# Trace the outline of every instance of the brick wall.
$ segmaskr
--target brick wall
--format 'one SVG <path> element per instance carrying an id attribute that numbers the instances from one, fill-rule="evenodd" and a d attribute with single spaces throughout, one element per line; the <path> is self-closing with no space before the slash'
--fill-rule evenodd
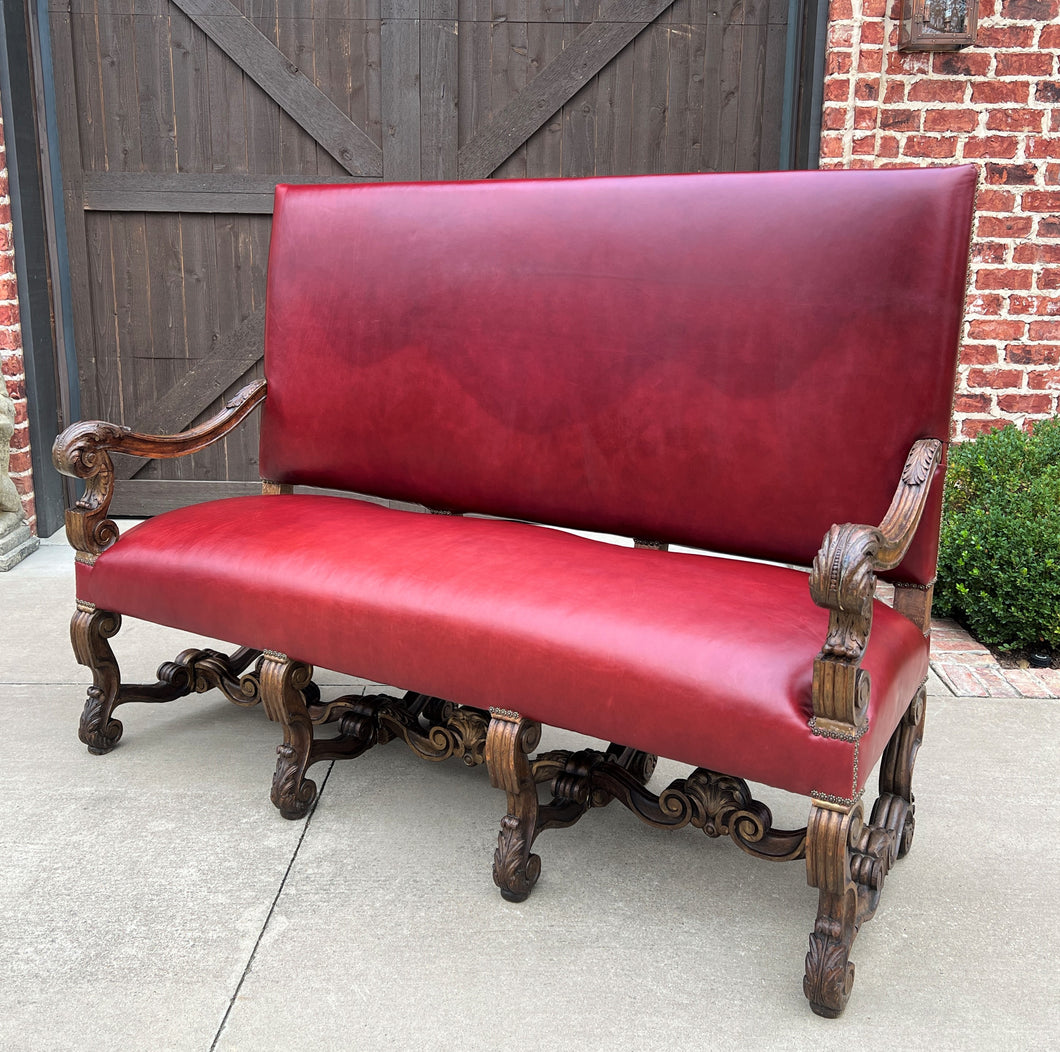
<path id="1" fill-rule="evenodd" d="M 10 475 L 21 496 L 26 516 L 32 530 L 37 532 L 31 466 L 25 378 L 15 269 L 10 197 L 5 148 L 3 142 L 3 124 L 0 118 L 0 371 L 15 405 L 15 429 L 11 443 Z"/>
<path id="2" fill-rule="evenodd" d="M 820 167 L 873 167 L 973 163 L 981 170 L 972 266 L 956 401 L 955 436 L 970 437 L 1010 419 L 1021 425 L 1060 411 L 1060 26 L 1060 0 L 981 0 L 976 46 L 952 53 L 898 53 L 899 0 L 831 0 Z"/>

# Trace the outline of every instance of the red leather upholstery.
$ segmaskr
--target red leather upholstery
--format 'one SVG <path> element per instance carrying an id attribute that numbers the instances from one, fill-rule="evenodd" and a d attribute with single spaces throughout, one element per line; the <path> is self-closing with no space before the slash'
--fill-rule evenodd
<path id="1" fill-rule="evenodd" d="M 609 531 L 807 564 L 833 522 L 880 522 L 911 444 L 924 436 L 947 440 L 976 177 L 968 169 L 669 176 L 592 180 L 278 188 L 270 262 L 266 338 L 267 399 L 262 427 L 261 468 L 266 479 L 335 487 L 451 508 Z M 933 580 L 941 490 L 937 486 L 916 542 L 896 576 L 921 584 Z"/>
<path id="2" fill-rule="evenodd" d="M 509 707 L 535 719 L 798 792 L 849 798 L 865 780 L 927 670 L 927 643 L 911 623 L 879 603 L 863 666 L 873 678 L 868 733 L 856 744 L 813 736 L 809 727 L 812 662 L 826 635 L 827 614 L 811 602 L 805 574 L 777 567 L 698 556 L 624 548 L 524 524 L 400 512 L 352 500 L 311 496 L 269 496 L 217 501 L 164 514 L 130 530 L 91 567 L 78 563 L 78 596 L 100 607 L 247 645 L 278 650 L 296 659 L 477 706 Z"/>

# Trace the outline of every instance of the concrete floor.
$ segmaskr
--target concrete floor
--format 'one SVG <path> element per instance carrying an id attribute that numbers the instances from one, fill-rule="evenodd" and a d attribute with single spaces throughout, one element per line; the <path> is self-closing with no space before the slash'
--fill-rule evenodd
<path id="1" fill-rule="evenodd" d="M 86 1050 L 459 1049 L 463 1050 L 628 1049 L 1060 1049 L 1060 899 L 1053 888 L 1060 868 L 1060 709 L 1056 702 L 955 698 L 933 678 L 926 740 L 917 766 L 917 844 L 889 876 L 880 909 L 854 946 L 858 980 L 845 1015 L 834 1022 L 812 1016 L 801 992 L 802 963 L 817 904 L 801 863 L 766 864 L 689 829 L 670 834 L 642 826 L 617 804 L 589 815 L 573 830 L 546 832 L 538 843 L 544 876 L 526 904 L 505 904 L 492 885 L 489 868 L 504 801 L 480 769 L 418 761 L 400 744 L 375 749 L 356 761 L 314 767 L 320 800 L 307 822 L 285 822 L 267 800 L 278 730 L 257 711 L 240 711 L 215 694 L 121 710 L 125 737 L 113 754 L 91 757 L 75 738 L 88 676 L 73 660 L 66 631 L 73 595 L 71 553 L 57 537 L 0 579 L 0 604 L 8 634 L 0 656 L 0 699 L 11 747 L 0 769 L 0 793 L 6 801 L 0 873 L 0 1050 Z M 194 640 L 148 624 L 128 622 L 113 643 L 128 679 L 145 676 Z M 779 824 L 804 825 L 805 802 L 764 789 Z M 542 748 L 570 745 L 575 736 L 546 731 Z M 653 785 L 682 772 L 663 763 Z"/>

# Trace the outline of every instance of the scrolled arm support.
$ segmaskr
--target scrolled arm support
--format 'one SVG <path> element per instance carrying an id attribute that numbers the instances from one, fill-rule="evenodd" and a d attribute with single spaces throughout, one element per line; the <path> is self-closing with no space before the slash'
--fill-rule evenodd
<path id="1" fill-rule="evenodd" d="M 925 507 L 931 482 L 942 453 L 942 443 L 935 438 L 916 441 L 908 454 L 895 495 L 881 524 L 877 527 L 849 523 L 831 526 L 813 563 L 809 582 L 812 601 L 829 611 L 828 635 L 814 665 L 813 702 L 815 718 L 825 729 L 855 731 L 863 724 L 869 695 L 868 675 L 858 668 L 870 635 L 877 572 L 897 567 L 908 550 Z"/>
<path id="2" fill-rule="evenodd" d="M 115 478 L 111 453 L 119 453 L 156 459 L 168 459 L 194 453 L 217 441 L 238 425 L 266 396 L 266 381 L 258 380 L 244 388 L 228 401 L 221 412 L 200 426 L 174 435 L 158 436 L 137 433 L 123 426 L 101 421 L 81 421 L 65 429 L 56 439 L 53 449 L 53 463 L 61 474 L 85 480 L 85 493 L 75 506 L 66 512 L 67 537 L 75 550 L 89 556 L 98 555 L 118 537 L 117 527 L 107 516 L 113 495 Z"/>

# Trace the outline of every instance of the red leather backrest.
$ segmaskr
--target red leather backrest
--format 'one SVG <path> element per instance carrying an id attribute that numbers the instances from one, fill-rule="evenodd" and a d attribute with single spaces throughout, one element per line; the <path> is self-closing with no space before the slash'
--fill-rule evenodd
<path id="1" fill-rule="evenodd" d="M 476 511 L 807 564 L 833 521 L 880 522 L 916 438 L 948 435 L 976 177 L 973 168 L 941 170 L 858 171 L 278 188 L 269 267 L 266 343 L 267 396 L 261 439 L 262 476 L 277 481 L 340 488 L 455 510 Z M 933 578 L 938 500 L 900 576 L 924 582 Z"/>

